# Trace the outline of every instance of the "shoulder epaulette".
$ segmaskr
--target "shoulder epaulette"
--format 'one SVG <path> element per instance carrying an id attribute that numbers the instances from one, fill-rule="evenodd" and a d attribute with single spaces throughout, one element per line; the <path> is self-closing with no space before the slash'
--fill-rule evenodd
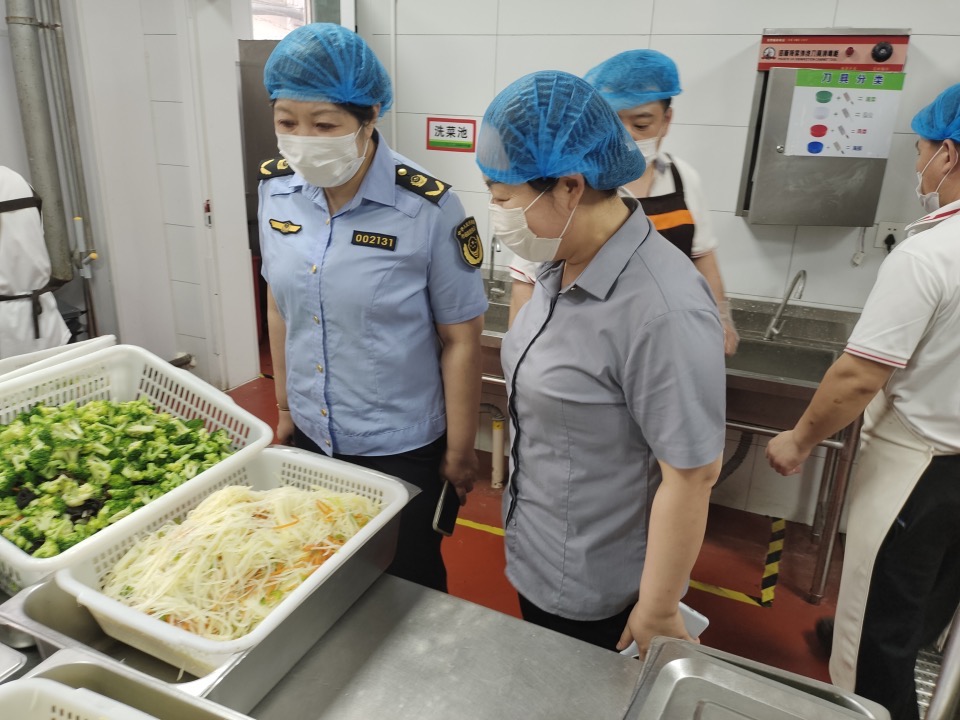
<path id="1" fill-rule="evenodd" d="M 448 192 L 451 186 L 420 171 L 405 165 L 398 165 L 396 171 L 396 184 L 434 203 L 439 203 L 440 199 Z"/>
<path id="2" fill-rule="evenodd" d="M 258 179 L 262 180 L 289 175 L 295 172 L 289 165 L 287 160 L 281 156 L 263 161 L 259 167 Z"/>

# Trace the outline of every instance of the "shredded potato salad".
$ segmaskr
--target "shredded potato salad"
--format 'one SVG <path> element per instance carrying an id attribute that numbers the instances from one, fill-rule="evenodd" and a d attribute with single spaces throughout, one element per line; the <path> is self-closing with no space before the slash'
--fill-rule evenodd
<path id="1" fill-rule="evenodd" d="M 352 493 L 282 487 L 267 491 L 256 491 L 244 486 L 229 486 L 210 495 L 188 515 L 182 524 L 168 524 L 137 542 L 122 558 L 106 578 L 102 593 L 123 603 L 204 638 L 222 640 L 235 640 L 252 631 L 289 593 L 295 589 L 380 511 L 378 502 Z"/>

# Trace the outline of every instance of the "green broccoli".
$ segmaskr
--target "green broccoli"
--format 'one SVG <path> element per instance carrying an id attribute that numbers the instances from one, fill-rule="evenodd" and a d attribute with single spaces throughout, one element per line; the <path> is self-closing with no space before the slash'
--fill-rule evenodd
<path id="1" fill-rule="evenodd" d="M 79 486 L 72 482 L 73 487 L 67 487 L 62 496 L 65 503 L 71 507 L 77 507 L 82 505 L 88 500 L 97 496 L 98 492 L 98 488 L 89 482 Z"/>

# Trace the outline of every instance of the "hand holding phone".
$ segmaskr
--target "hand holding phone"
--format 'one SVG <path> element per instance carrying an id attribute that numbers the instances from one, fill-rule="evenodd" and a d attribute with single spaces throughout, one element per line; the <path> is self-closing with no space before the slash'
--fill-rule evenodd
<path id="1" fill-rule="evenodd" d="M 449 481 L 445 481 L 441 493 L 440 498 L 434 516 L 432 526 L 434 531 L 449 537 L 454 531 L 460 506 L 460 499 L 455 487 Z"/>

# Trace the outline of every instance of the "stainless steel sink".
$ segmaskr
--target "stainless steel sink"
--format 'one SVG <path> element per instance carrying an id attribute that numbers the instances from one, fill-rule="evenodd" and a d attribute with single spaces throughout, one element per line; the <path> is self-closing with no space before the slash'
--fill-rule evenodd
<path id="1" fill-rule="evenodd" d="M 790 345 L 774 341 L 757 340 L 745 338 L 740 341 L 736 354 L 727 358 L 726 365 L 728 373 L 765 377 L 777 381 L 794 384 L 808 384 L 814 388 L 818 385 L 824 374 L 837 358 L 838 353 L 835 349 L 808 346 Z"/>

